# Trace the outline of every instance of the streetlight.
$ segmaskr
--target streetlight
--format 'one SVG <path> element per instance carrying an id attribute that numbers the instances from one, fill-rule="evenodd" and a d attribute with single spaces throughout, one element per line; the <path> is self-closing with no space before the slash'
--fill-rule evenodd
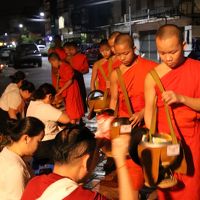
<path id="1" fill-rule="evenodd" d="M 40 16 L 43 17 L 45 16 L 44 12 L 40 12 Z"/>
<path id="2" fill-rule="evenodd" d="M 23 24 L 19 24 L 19 28 L 23 28 Z"/>

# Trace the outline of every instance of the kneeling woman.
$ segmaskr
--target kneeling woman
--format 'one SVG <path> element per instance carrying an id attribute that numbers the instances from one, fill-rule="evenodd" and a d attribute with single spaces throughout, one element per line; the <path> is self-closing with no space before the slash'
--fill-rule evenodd
<path id="1" fill-rule="evenodd" d="M 0 180 L 0 199 L 5 200 L 19 200 L 27 183 L 31 177 L 31 174 L 24 160 L 23 161 L 24 156 L 32 156 L 36 150 L 38 146 L 44 135 L 44 124 L 39 120 L 30 116 L 19 121 L 13 121 L 13 123 L 9 125 L 10 128 L 6 132 L 11 141 L 0 153 L 0 169 L 1 173 Z"/>
<path id="2" fill-rule="evenodd" d="M 35 117 L 41 120 L 45 125 L 45 135 L 41 144 L 35 156 L 36 160 L 40 160 L 45 159 L 48 163 L 50 158 L 51 161 L 50 155 L 51 156 L 50 150 L 53 142 L 53 140 L 58 132 L 60 131 L 59 127 L 57 123 L 59 122 L 63 124 L 71 123 L 70 122 L 70 120 L 67 114 L 54 107 L 51 105 L 54 99 L 56 92 L 55 88 L 51 84 L 47 83 L 43 83 L 34 93 L 32 99 L 33 99 L 30 103 L 28 107 L 26 116 L 30 116 Z"/>
<path id="3" fill-rule="evenodd" d="M 60 60 L 59 56 L 55 53 L 51 53 L 48 58 L 52 66 L 53 67 L 58 69 L 58 73 L 59 89 L 57 92 L 57 96 L 62 95 L 65 99 L 65 106 L 67 115 L 69 116 L 72 121 L 70 122 L 74 123 L 79 122 L 79 121 L 84 114 L 83 102 L 81 97 L 80 90 L 78 85 L 77 80 L 74 79 L 74 72 L 72 68 L 69 63 L 64 62 Z"/>
<path id="4" fill-rule="evenodd" d="M 18 119 L 19 115 L 20 117 L 24 117 L 25 101 L 27 101 L 30 97 L 35 88 L 33 84 L 31 82 L 24 80 L 21 85 L 19 89 L 6 89 L 4 93 L 2 95 L 0 99 L 0 132 L 2 132 L 3 134 L 7 127 L 5 122 L 9 119 Z"/>

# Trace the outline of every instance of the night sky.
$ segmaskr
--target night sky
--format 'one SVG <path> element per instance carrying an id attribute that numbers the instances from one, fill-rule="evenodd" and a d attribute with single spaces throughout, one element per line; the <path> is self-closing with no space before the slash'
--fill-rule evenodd
<path id="1" fill-rule="evenodd" d="M 18 16 L 27 17 L 31 17 L 39 13 L 39 9 L 41 8 L 42 4 L 42 0 L 3 0 L 2 2 L 1 0 L 0 11 L 0 34 L 1 34 L 8 31 L 7 30 L 9 27 L 9 19 L 11 19 L 16 18 L 17 14 Z"/>

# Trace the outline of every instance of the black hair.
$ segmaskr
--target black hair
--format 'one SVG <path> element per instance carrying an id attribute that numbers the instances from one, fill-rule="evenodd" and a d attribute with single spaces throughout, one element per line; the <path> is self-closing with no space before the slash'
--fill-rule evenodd
<path id="1" fill-rule="evenodd" d="M 99 46 L 106 45 L 108 45 L 109 47 L 108 40 L 106 39 L 102 39 L 99 44 Z"/>
<path id="2" fill-rule="evenodd" d="M 78 46 L 76 42 L 75 41 L 71 41 L 69 45 L 70 46 L 76 48 L 78 48 Z"/>
<path id="3" fill-rule="evenodd" d="M 57 134 L 54 141 L 53 150 L 53 159 L 55 163 L 59 163 L 61 164 L 68 163 L 87 154 L 89 154 L 91 158 L 94 154 L 96 147 L 96 138 L 95 140 L 94 135 L 87 127 L 83 127 L 75 125 L 76 126 L 69 127 L 63 130 Z M 88 163 L 88 168 L 90 167 Z"/>
<path id="4" fill-rule="evenodd" d="M 55 96 L 56 94 L 56 90 L 53 85 L 48 83 L 45 83 L 40 86 L 39 87 L 34 93 L 33 96 L 33 100 L 40 100 L 45 98 L 47 96 L 45 95 L 52 94 L 50 95 Z"/>
<path id="5" fill-rule="evenodd" d="M 71 42 L 65 42 L 63 46 L 64 47 L 70 47 L 71 46 Z"/>
<path id="6" fill-rule="evenodd" d="M 48 60 L 53 59 L 60 61 L 61 60 L 58 54 L 54 52 L 52 54 L 51 52 L 48 56 Z"/>
<path id="7" fill-rule="evenodd" d="M 35 90 L 35 88 L 34 84 L 26 80 L 23 80 L 22 85 L 20 87 L 21 90 L 23 91 L 27 90 L 30 94 L 31 93 Z"/>
<path id="8" fill-rule="evenodd" d="M 16 142 L 20 140 L 20 138 L 24 135 L 28 135 L 29 137 L 33 137 L 37 136 L 44 130 L 45 126 L 40 120 L 34 117 L 27 117 L 20 120 L 9 120 L 7 123 L 8 129 L 7 127 L 6 134 L 10 137 L 11 141 L 12 141 Z"/>
<path id="9" fill-rule="evenodd" d="M 18 83 L 23 80 L 24 80 L 26 76 L 24 72 L 20 71 L 17 71 L 17 72 L 10 76 L 12 83 Z"/>

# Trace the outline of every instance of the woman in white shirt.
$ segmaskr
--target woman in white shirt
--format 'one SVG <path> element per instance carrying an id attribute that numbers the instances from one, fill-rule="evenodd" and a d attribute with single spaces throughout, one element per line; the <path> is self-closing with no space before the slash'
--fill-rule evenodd
<path id="1" fill-rule="evenodd" d="M 58 122 L 63 124 L 67 124 L 71 122 L 67 114 L 58 109 L 51 105 L 53 101 L 56 94 L 56 90 L 55 89 L 52 85 L 48 83 L 44 83 L 35 91 L 33 95 L 33 99 L 30 103 L 27 110 L 26 116 L 30 116 L 35 117 L 41 120 L 45 125 L 45 135 L 41 144 L 37 152 L 36 151 L 35 159 L 39 160 L 46 159 L 47 161 L 51 160 L 51 152 L 50 152 L 53 141 L 56 135 L 60 130 L 58 124 Z"/>
<path id="2" fill-rule="evenodd" d="M 10 76 L 11 82 L 6 88 L 4 92 L 9 92 L 13 90 L 17 90 L 19 93 L 19 88 L 20 88 L 22 84 L 24 79 L 25 79 L 26 76 L 24 72 L 20 71 L 15 72 L 13 75 Z"/>
<path id="3" fill-rule="evenodd" d="M 23 119 L 12 124 L 12 127 L 8 128 L 6 132 L 10 138 L 11 142 L 5 147 L 3 149 L 0 153 L 0 169 L 1 173 L 0 178 L 0 200 L 19 200 L 28 181 L 31 177 L 30 172 L 25 161 L 22 159 L 26 156 L 32 156 L 36 150 L 38 146 L 44 135 L 44 124 L 39 120 L 32 117 L 28 117 Z"/>
<path id="4" fill-rule="evenodd" d="M 3 133 L 6 129 L 6 123 L 8 119 L 17 119 L 19 114 L 22 118 L 24 115 L 24 111 L 25 101 L 29 99 L 33 92 L 35 88 L 33 84 L 31 82 L 24 80 L 22 83 L 22 84 L 19 89 L 20 90 L 14 89 L 6 89 L 4 93 L 2 95 L 0 99 L 0 132 Z"/>

